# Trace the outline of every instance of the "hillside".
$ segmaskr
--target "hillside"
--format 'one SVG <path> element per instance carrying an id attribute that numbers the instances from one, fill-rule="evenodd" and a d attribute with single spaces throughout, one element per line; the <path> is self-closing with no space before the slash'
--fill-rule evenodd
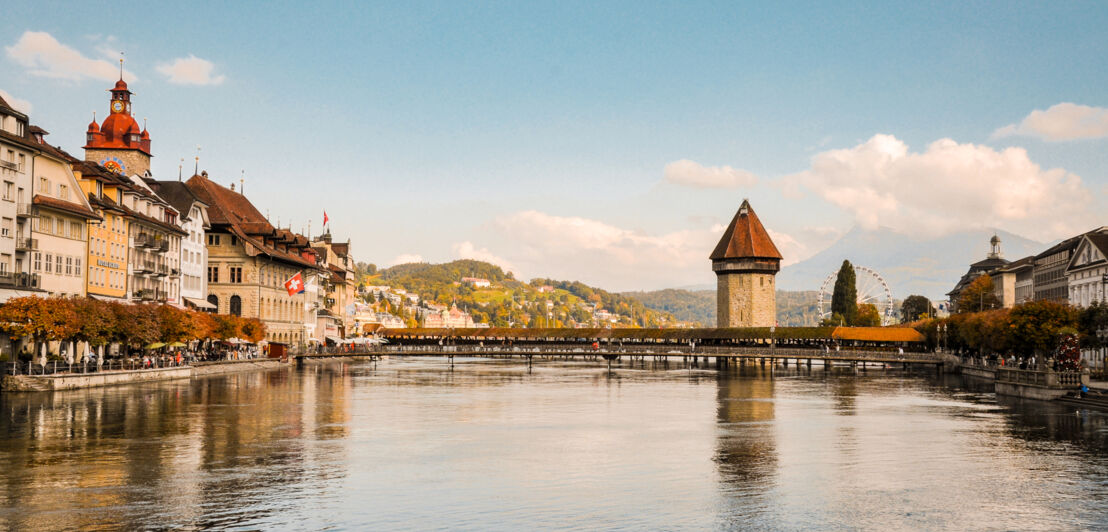
<path id="1" fill-rule="evenodd" d="M 477 260 L 459 260 L 442 264 L 417 263 L 403 264 L 380 270 L 363 278 L 364 285 L 387 286 L 418 295 L 424 304 L 455 305 L 469 312 L 475 322 L 493 326 L 572 327 L 576 325 L 632 327 L 674 326 L 678 322 L 670 313 L 650 309 L 637 299 L 613 293 L 575 281 L 561 281 L 546 279 L 533 279 L 525 284 L 495 265 Z M 463 277 L 487 280 L 491 286 L 477 286 L 471 282 L 463 282 Z"/>
<path id="2" fill-rule="evenodd" d="M 696 323 L 705 326 L 714 326 L 716 318 L 716 290 L 665 289 L 651 292 L 626 292 L 622 295 L 638 299 L 648 308 L 669 313 L 678 320 Z M 818 324 L 817 291 L 777 291 L 777 320 L 781 326 L 814 326 Z"/>

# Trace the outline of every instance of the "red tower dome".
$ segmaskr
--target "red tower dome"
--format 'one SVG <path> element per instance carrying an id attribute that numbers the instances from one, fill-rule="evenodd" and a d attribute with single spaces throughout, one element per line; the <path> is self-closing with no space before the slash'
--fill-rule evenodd
<path id="1" fill-rule="evenodd" d="M 85 149 L 134 149 L 150 155 L 150 142 L 149 135 L 137 122 L 133 116 L 130 98 L 133 93 L 128 88 L 127 83 L 120 78 L 111 90 L 110 113 L 98 127 L 94 121 L 89 127 Z"/>

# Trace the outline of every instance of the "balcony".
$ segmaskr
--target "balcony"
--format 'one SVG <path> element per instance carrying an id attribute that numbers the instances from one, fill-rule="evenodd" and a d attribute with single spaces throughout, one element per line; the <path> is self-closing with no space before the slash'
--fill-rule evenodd
<path id="1" fill-rule="evenodd" d="M 154 248 L 158 247 L 158 240 L 154 235 L 146 233 L 139 233 L 134 238 L 134 247 L 139 248 Z"/>
<path id="2" fill-rule="evenodd" d="M 39 288 L 39 274 L 17 273 L 14 276 L 14 286 L 21 288 Z"/>
<path id="3" fill-rule="evenodd" d="M 135 260 L 133 263 L 133 269 L 134 273 L 139 274 L 146 274 L 154 272 L 154 262 L 149 260 L 143 261 L 139 260 Z"/>
<path id="4" fill-rule="evenodd" d="M 16 214 L 17 218 L 22 218 L 37 217 L 37 213 L 33 205 L 29 203 L 19 203 L 17 205 Z"/>
<path id="5" fill-rule="evenodd" d="M 167 293 L 159 291 L 156 295 L 156 300 L 161 303 L 166 303 L 168 299 L 167 294 Z"/>
<path id="6" fill-rule="evenodd" d="M 168 275 L 168 267 L 164 264 L 157 264 L 154 271 L 155 275 L 163 277 Z"/>
<path id="7" fill-rule="evenodd" d="M 181 272 L 179 268 L 171 268 L 169 271 L 169 276 L 172 277 L 179 277 Z"/>
<path id="8" fill-rule="evenodd" d="M 155 289 L 146 288 L 148 289 L 140 289 L 135 291 L 132 296 L 132 299 L 146 301 L 154 301 L 155 299 L 156 293 Z"/>
<path id="9" fill-rule="evenodd" d="M 39 249 L 38 239 L 21 237 L 16 239 L 15 248 L 16 252 L 22 252 L 35 251 Z"/>
<path id="10" fill-rule="evenodd" d="M 22 166 L 18 163 L 12 161 L 8 161 L 0 160 L 0 168 L 2 168 L 18 172 L 22 172 Z"/>
<path id="11" fill-rule="evenodd" d="M 168 240 L 163 239 L 158 242 L 155 250 L 163 253 L 169 251 L 169 244 Z"/>

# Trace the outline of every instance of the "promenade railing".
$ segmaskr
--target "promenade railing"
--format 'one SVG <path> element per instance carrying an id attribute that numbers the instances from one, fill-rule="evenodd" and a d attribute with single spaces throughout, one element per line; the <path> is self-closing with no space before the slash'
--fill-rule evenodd
<path id="1" fill-rule="evenodd" d="M 70 363 L 63 361 L 48 361 L 44 364 L 33 362 L 5 362 L 2 366 L 4 375 L 46 375 L 83 374 L 114 371 L 129 371 L 185 367 L 189 365 L 188 360 L 182 360 L 179 364 L 174 357 L 152 357 L 145 360 L 141 358 L 133 358 L 111 359 L 99 364 L 89 361 L 78 363 Z"/>

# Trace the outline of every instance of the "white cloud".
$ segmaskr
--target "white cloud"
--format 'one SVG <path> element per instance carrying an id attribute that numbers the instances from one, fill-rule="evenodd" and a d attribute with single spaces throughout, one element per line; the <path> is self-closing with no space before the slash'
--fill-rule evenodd
<path id="1" fill-rule="evenodd" d="M 998 129 L 993 134 L 994 138 L 1017 135 L 1034 136 L 1047 141 L 1055 142 L 1082 139 L 1091 139 L 1108 137 L 1108 109 L 1064 102 L 1052 106 L 1046 110 L 1034 110 L 1018 124 L 1011 124 Z"/>
<path id="2" fill-rule="evenodd" d="M 225 80 L 225 76 L 221 75 L 213 76 L 214 65 L 213 63 L 190 54 L 188 57 L 175 59 L 169 63 L 158 64 L 157 70 L 165 76 L 172 83 L 190 85 L 219 85 Z"/>
<path id="3" fill-rule="evenodd" d="M 32 104 L 27 100 L 15 97 L 6 91 L 0 88 L 0 96 L 11 106 L 16 110 L 28 115 L 31 114 L 32 108 Z"/>
<path id="4" fill-rule="evenodd" d="M 687 230 L 655 235 L 616 226 L 602 221 L 579 217 L 565 217 L 529 210 L 498 217 L 486 226 L 495 252 L 519 268 L 515 273 L 522 278 L 538 276 L 581 281 L 612 290 L 630 290 L 660 288 L 706 282 L 712 279 L 708 257 L 723 228 Z"/>
<path id="5" fill-rule="evenodd" d="M 78 51 L 61 43 L 47 32 L 25 31 L 16 43 L 5 48 L 8 57 L 20 65 L 28 69 L 31 75 L 50 78 L 78 81 L 85 79 L 93 79 L 109 81 L 119 78 L 118 64 L 107 60 L 88 58 Z M 131 72 L 125 70 L 125 79 L 133 81 L 138 78 Z"/>
<path id="6" fill-rule="evenodd" d="M 388 264 L 390 266 L 401 264 L 416 263 L 420 263 L 425 262 L 422 256 L 418 254 L 400 254 L 391 260 Z"/>
<path id="7" fill-rule="evenodd" d="M 757 181 L 757 177 L 752 173 L 745 170 L 737 169 L 728 166 L 706 167 L 694 161 L 682 159 L 667 164 L 664 169 L 664 180 L 675 184 L 700 188 L 735 188 L 754 185 Z"/>
<path id="8" fill-rule="evenodd" d="M 512 264 L 508 261 L 492 253 L 487 248 L 477 248 L 470 240 L 453 244 L 452 250 L 456 258 L 461 259 L 472 259 L 487 262 L 498 266 L 506 272 L 510 271 L 514 271 Z"/>
<path id="9" fill-rule="evenodd" d="M 851 214 L 859 225 L 870 229 L 885 226 L 902 232 L 935 236 L 962 229 L 998 227 L 1045 241 L 1073 234 L 1092 225 L 1094 220 L 1089 211 L 1092 196 L 1079 177 L 1062 169 L 1044 170 L 1030 160 L 1025 149 L 1013 147 L 998 151 L 986 146 L 958 143 L 949 139 L 934 141 L 923 153 L 912 153 L 906 144 L 891 135 L 876 135 L 867 141 L 852 148 L 827 151 L 814 155 L 810 169 L 784 178 L 784 182 L 804 187 Z"/>

